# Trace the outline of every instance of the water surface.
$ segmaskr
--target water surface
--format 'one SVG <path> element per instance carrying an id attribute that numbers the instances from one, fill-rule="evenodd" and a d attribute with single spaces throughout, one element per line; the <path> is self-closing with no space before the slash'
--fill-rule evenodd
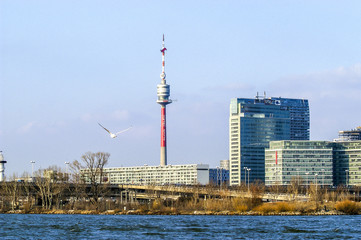
<path id="1" fill-rule="evenodd" d="M 361 216 L 187 216 L 149 216 L 127 215 L 46 215 L 0 214 L 0 239 L 127 239 L 245 239 L 361 239 Z"/>

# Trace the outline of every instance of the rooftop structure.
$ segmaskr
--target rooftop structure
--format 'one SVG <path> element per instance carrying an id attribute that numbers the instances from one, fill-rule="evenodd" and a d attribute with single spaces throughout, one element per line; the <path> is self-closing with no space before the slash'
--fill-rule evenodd
<path id="1" fill-rule="evenodd" d="M 346 131 L 339 131 L 339 138 L 334 141 L 356 141 L 361 140 L 361 128 L 360 126 L 355 129 L 350 130 Z"/>

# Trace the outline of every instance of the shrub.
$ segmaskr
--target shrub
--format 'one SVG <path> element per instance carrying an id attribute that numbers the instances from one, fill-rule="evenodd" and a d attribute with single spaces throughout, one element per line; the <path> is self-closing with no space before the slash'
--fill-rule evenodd
<path id="1" fill-rule="evenodd" d="M 265 203 L 263 204 L 258 206 L 253 209 L 253 210 L 261 213 L 266 214 L 274 212 L 276 212 L 276 208 L 275 206 L 277 205 L 270 203 Z"/>
<path id="2" fill-rule="evenodd" d="M 262 213 L 266 214 L 271 213 L 278 213 L 287 212 L 291 212 L 295 210 L 295 206 L 293 204 L 284 202 L 279 202 L 275 203 L 265 203 L 254 208 L 253 210 Z"/>
<path id="3" fill-rule="evenodd" d="M 162 206 L 162 203 L 160 199 L 155 199 L 152 204 L 152 210 L 160 210 Z"/>
<path id="4" fill-rule="evenodd" d="M 275 206 L 276 212 L 280 213 L 283 212 L 291 212 L 295 210 L 295 206 L 294 208 L 293 204 L 284 202 L 279 202 L 275 204 Z"/>
<path id="5" fill-rule="evenodd" d="M 240 212 L 244 212 L 248 210 L 249 209 L 246 203 L 240 198 L 236 198 L 232 199 L 232 206 L 234 211 Z"/>
<path id="6" fill-rule="evenodd" d="M 298 202 L 296 203 L 295 203 L 293 207 L 294 207 L 294 211 L 296 211 L 302 213 L 302 214 L 315 212 L 316 211 L 316 207 L 314 203 L 312 202 Z"/>
<path id="7" fill-rule="evenodd" d="M 359 204 L 355 202 L 348 200 L 344 200 L 346 201 L 338 202 L 336 205 L 336 210 L 343 212 L 347 214 L 353 215 L 354 214 L 358 214 L 360 212 L 361 208 Z"/>

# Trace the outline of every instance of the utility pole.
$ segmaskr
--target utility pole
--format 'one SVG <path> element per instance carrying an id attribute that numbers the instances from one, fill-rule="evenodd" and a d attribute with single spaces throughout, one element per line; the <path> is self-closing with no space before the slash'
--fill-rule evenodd
<path id="1" fill-rule="evenodd" d="M 250 181 L 249 183 L 249 177 L 251 169 L 249 168 L 247 168 L 248 174 L 248 193 L 250 191 L 249 186 Z"/>
<path id="2" fill-rule="evenodd" d="M 30 161 L 30 162 L 32 165 L 32 171 L 31 180 L 33 183 L 33 179 L 34 175 L 33 177 L 34 167 L 35 161 Z"/>

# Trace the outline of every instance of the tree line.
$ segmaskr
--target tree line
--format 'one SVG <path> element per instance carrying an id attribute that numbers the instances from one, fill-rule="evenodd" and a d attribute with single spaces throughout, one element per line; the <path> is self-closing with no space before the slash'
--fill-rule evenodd
<path id="1" fill-rule="evenodd" d="M 178 211 L 231 211 L 235 212 L 250 211 L 254 209 L 261 211 L 269 211 L 270 208 L 263 208 L 262 197 L 265 193 L 277 195 L 282 194 L 289 194 L 289 202 L 296 202 L 299 194 L 310 196 L 308 206 L 313 206 L 315 211 L 333 203 L 350 200 L 358 203 L 360 188 L 354 188 L 353 196 L 346 187 L 340 186 L 335 190 L 331 191 L 326 188 L 320 188 L 316 185 L 304 186 L 301 179 L 292 179 L 291 184 L 287 186 L 276 185 L 266 188 L 263 183 L 259 182 L 252 183 L 248 186 L 244 184 L 240 186 L 231 188 L 230 187 L 209 185 L 205 186 L 192 186 L 192 193 L 185 196 L 176 196 L 176 192 L 168 199 L 156 197 L 151 201 L 136 202 L 124 202 L 112 197 L 111 187 L 104 173 L 104 168 L 108 163 L 110 154 L 102 152 L 93 153 L 88 151 L 78 160 L 73 161 L 70 165 L 70 173 L 64 172 L 61 168 L 54 166 L 37 170 L 32 177 L 26 176 L 18 178 L 14 175 L 6 181 L 0 184 L 0 212 L 19 211 L 26 213 L 33 212 L 40 212 L 54 210 L 90 210 L 100 212 L 107 210 L 121 211 L 125 209 L 133 209 L 143 212 L 152 212 L 156 211 L 176 213 Z M 247 197 L 240 195 L 240 197 L 230 197 L 232 192 L 248 193 Z M 293 209 L 304 205 L 306 203 L 297 203 Z M 286 205 L 276 205 L 282 209 Z M 170 185 L 168 192 L 173 193 Z M 201 196 L 200 192 L 208 193 Z"/>

